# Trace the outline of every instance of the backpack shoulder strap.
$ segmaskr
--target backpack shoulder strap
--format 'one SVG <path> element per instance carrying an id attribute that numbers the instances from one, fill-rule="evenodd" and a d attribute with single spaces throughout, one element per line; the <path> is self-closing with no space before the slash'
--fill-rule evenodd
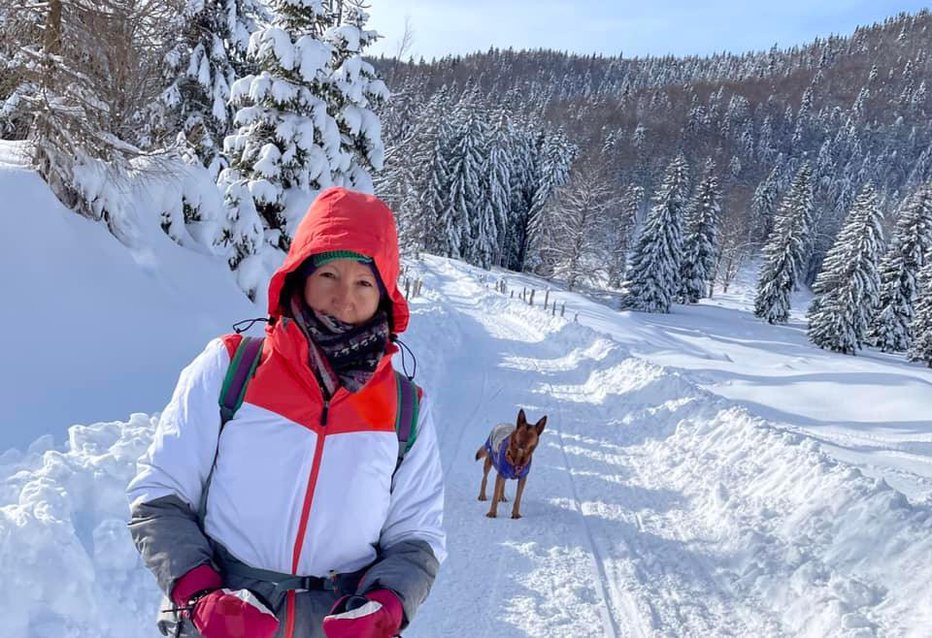
<path id="1" fill-rule="evenodd" d="M 226 423 L 231 420 L 243 402 L 248 383 L 254 374 L 260 360 L 264 338 L 260 337 L 243 336 L 236 348 L 233 355 L 222 386 L 219 398 L 220 415 L 221 419 L 217 442 L 211 467 L 203 487 L 198 509 L 199 524 L 203 527 L 206 514 L 207 497 L 219 452 L 219 438 Z"/>
<path id="2" fill-rule="evenodd" d="M 258 337 L 244 336 L 237 347 L 224 380 L 219 399 L 219 403 L 221 419 L 221 431 L 225 425 L 235 414 L 243 402 L 248 384 L 254 374 L 260 360 L 264 338 Z"/>
<path id="3" fill-rule="evenodd" d="M 396 370 L 395 375 L 398 395 L 395 428 L 399 443 L 397 460 L 395 468 L 396 473 L 406 454 L 415 442 L 417 435 L 417 426 L 419 415 L 420 390 L 415 383 L 406 376 Z"/>

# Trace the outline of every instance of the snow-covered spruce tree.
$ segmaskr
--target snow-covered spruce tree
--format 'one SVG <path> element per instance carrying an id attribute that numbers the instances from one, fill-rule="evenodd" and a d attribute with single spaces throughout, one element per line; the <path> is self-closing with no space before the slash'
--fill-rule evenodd
<path id="1" fill-rule="evenodd" d="M 375 194 L 395 212 L 401 253 L 407 256 L 417 257 L 423 249 L 427 228 L 424 222 L 419 200 L 423 186 L 423 175 L 428 162 L 436 127 L 431 125 L 436 123 L 440 118 L 419 117 L 425 109 L 431 109 L 436 102 L 441 92 L 436 93 L 426 105 L 420 104 L 413 80 L 409 79 L 393 94 L 392 99 L 383 104 L 378 113 L 382 122 L 385 147 L 384 169 L 373 175 Z"/>
<path id="2" fill-rule="evenodd" d="M 323 4 L 306 0 L 273 0 L 269 4 L 272 16 L 271 24 L 250 36 L 248 55 L 260 72 L 237 80 L 232 87 L 232 102 L 239 107 L 234 120 L 239 129 L 225 140 L 224 147 L 232 166 L 222 172 L 218 181 L 226 193 L 238 226 L 252 228 L 251 211 L 255 210 L 265 231 L 265 241 L 274 248 L 285 251 L 290 244 L 292 230 L 318 191 L 334 184 L 372 191 L 368 168 L 381 169 L 383 157 L 379 123 L 371 108 L 387 96 L 387 88 L 360 54 L 376 36 L 374 32 L 362 29 L 368 16 L 354 3 Z M 237 269 L 249 251 L 249 242 L 235 236 L 229 238 L 236 250 L 230 265 Z M 240 284 L 249 291 L 260 282 L 240 280 Z M 251 205 L 243 201 L 246 194 L 252 199 Z M 339 16 L 345 21 L 336 25 Z"/>
<path id="3" fill-rule="evenodd" d="M 717 258 L 720 250 L 719 241 L 719 220 L 721 208 L 721 193 L 715 173 L 715 162 L 709 159 L 706 164 L 704 174 L 688 211 L 683 246 L 683 251 L 680 274 L 680 302 L 685 303 L 696 303 L 701 298 L 709 296 Z"/>
<path id="4" fill-rule="evenodd" d="M 0 139 L 12 139 L 21 140 L 27 137 L 32 118 L 22 97 L 33 92 L 34 86 L 26 80 L 24 67 L 26 60 L 23 50 L 24 46 L 42 41 L 43 17 L 40 5 L 32 3 L 26 4 L 12 0 L 0 0 Z"/>
<path id="5" fill-rule="evenodd" d="M 509 208 L 509 216 L 504 239 L 505 246 L 502 257 L 502 266 L 519 272 L 524 270 L 528 246 L 528 226 L 538 178 L 540 149 L 546 134 L 532 126 L 523 126 L 512 136 L 512 158 L 510 187 L 511 197 Z"/>
<path id="6" fill-rule="evenodd" d="M 919 296 L 915 308 L 915 312 L 910 327 L 913 338 L 908 351 L 909 360 L 925 362 L 932 369 L 932 259 L 920 270 L 918 278 Z"/>
<path id="7" fill-rule="evenodd" d="M 420 196 L 419 220 L 417 227 L 423 229 L 423 246 L 426 251 L 437 254 L 444 254 L 451 241 L 446 235 L 444 222 L 450 190 L 450 157 L 454 140 L 452 127 L 448 119 L 444 118 L 438 122 L 431 143 L 426 165 L 427 171 Z"/>
<path id="8" fill-rule="evenodd" d="M 385 163 L 380 121 L 374 110 L 389 97 L 389 90 L 372 65 L 362 57 L 364 51 L 379 38 L 377 31 L 365 29 L 369 19 L 365 0 L 328 0 L 336 26 L 324 31 L 323 39 L 330 44 L 333 52 L 330 75 L 324 89 L 329 111 L 337 121 L 341 140 L 339 162 L 333 176 L 335 184 L 373 193 L 372 171 L 380 171 Z"/>
<path id="9" fill-rule="evenodd" d="M 668 312 L 679 287 L 679 277 L 684 219 L 689 193 L 688 165 L 683 155 L 678 155 L 668 166 L 663 182 L 654 198 L 654 202 L 642 228 L 635 247 L 626 279 L 622 286 L 621 308 L 651 312 Z"/>
<path id="10" fill-rule="evenodd" d="M 789 319 L 790 295 L 796 285 L 805 260 L 805 253 L 812 216 L 812 197 L 811 168 L 807 161 L 799 170 L 788 193 L 782 201 L 774 220 L 774 228 L 763 250 L 763 261 L 759 275 L 754 315 L 771 323 L 784 323 Z"/>
<path id="11" fill-rule="evenodd" d="M 449 96 L 445 87 L 434 93 L 426 103 L 421 103 L 417 87 L 408 83 L 380 108 L 386 145 L 385 168 L 374 176 L 376 194 L 389 204 L 396 215 L 401 251 L 407 255 L 417 256 L 423 251 L 438 252 L 439 238 L 438 226 L 449 190 L 447 161 L 452 132 L 449 120 Z"/>
<path id="12" fill-rule="evenodd" d="M 485 193 L 481 191 L 485 155 L 486 127 L 482 116 L 477 111 L 476 105 L 470 100 L 460 103 L 456 114 L 455 135 L 449 162 L 449 191 L 442 219 L 444 246 L 443 252 L 445 256 L 464 259 L 470 263 L 478 263 L 479 221 L 477 217 L 482 210 Z"/>
<path id="13" fill-rule="evenodd" d="M 869 184 L 864 187 L 856 200 L 842 229 L 823 262 L 823 269 L 816 278 L 813 289 L 815 295 L 808 313 L 808 335 L 810 340 L 819 347 L 846 354 L 853 354 L 862 347 L 879 298 L 879 259 L 883 248 L 882 215 L 874 188 Z"/>
<path id="14" fill-rule="evenodd" d="M 80 194 L 81 187 L 75 174 L 75 166 L 91 158 L 107 161 L 117 159 L 111 144 L 105 142 L 104 137 L 109 125 L 106 105 L 95 99 L 93 79 L 81 71 L 78 51 L 89 46 L 88 57 L 95 57 L 99 50 L 90 46 L 92 36 L 84 26 L 95 21 L 93 9 L 83 3 L 74 3 L 67 0 L 51 0 L 45 5 L 37 8 L 43 27 L 41 44 L 34 43 L 21 48 L 23 78 L 34 88 L 22 100 L 33 113 L 29 136 L 33 164 L 60 201 L 89 217 L 97 217 Z"/>
<path id="15" fill-rule="evenodd" d="M 153 137 L 177 135 L 182 143 L 210 173 L 215 181 L 226 163 L 222 153 L 224 140 L 233 130 L 233 108 L 230 103 L 231 87 L 236 78 L 236 68 L 243 68 L 250 34 L 256 29 L 254 18 L 259 11 L 255 0 L 184 0 L 184 6 L 178 18 L 177 41 L 165 57 L 166 86 L 155 109 L 150 129 Z"/>
<path id="16" fill-rule="evenodd" d="M 511 197 L 510 187 L 512 162 L 510 145 L 511 137 L 511 125 L 505 110 L 500 110 L 487 133 L 486 149 L 482 171 L 481 187 L 483 192 L 481 208 L 478 212 L 477 234 L 474 239 L 478 264 L 485 268 L 500 264 Z"/>
<path id="17" fill-rule="evenodd" d="M 896 224 L 891 244 L 880 265 L 881 290 L 878 310 L 871 328 L 868 343 L 885 351 L 904 351 L 909 347 L 912 335 L 910 327 L 913 315 L 913 306 L 918 293 L 917 276 L 932 251 L 932 183 L 920 187 L 902 206 Z"/>

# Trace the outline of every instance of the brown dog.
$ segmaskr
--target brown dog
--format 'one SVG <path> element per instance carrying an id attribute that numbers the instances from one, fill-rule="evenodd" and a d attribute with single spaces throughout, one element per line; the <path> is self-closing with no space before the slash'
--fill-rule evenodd
<path id="1" fill-rule="evenodd" d="M 542 417 L 535 425 L 528 424 L 522 408 L 518 414 L 515 428 L 506 423 L 495 426 L 483 446 L 476 452 L 475 460 L 485 458 L 483 473 L 478 500 L 483 501 L 488 500 L 486 494 L 487 480 L 490 469 L 495 466 L 497 473 L 491 506 L 487 516 L 493 518 L 497 516 L 497 506 L 500 501 L 506 501 L 504 490 L 506 479 L 518 479 L 518 485 L 511 515 L 513 519 L 521 518 L 520 511 L 521 499 L 532 460 L 532 455 L 546 424 L 547 416 Z"/>

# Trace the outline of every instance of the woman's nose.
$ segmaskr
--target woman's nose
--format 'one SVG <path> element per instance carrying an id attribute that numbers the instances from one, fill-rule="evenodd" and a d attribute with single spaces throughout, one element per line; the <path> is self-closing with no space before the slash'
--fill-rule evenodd
<path id="1" fill-rule="evenodd" d="M 336 286 L 333 292 L 333 297 L 332 302 L 335 309 L 343 310 L 351 306 L 352 301 L 349 287 L 341 283 Z"/>

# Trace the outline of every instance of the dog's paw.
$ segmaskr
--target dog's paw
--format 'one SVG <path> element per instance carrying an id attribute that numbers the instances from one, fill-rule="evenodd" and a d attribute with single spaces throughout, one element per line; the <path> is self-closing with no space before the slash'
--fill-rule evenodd
<path id="1" fill-rule="evenodd" d="M 486 515 L 486 517 L 493 518 L 497 518 L 497 516 L 495 512 L 488 512 Z"/>
<path id="2" fill-rule="evenodd" d="M 521 513 L 513 513 L 511 516 L 512 519 L 519 519 L 523 517 L 519 514 Z"/>
<path id="3" fill-rule="evenodd" d="M 505 496 L 503 495 L 500 500 L 502 502 L 507 502 L 510 500 Z"/>
<path id="4" fill-rule="evenodd" d="M 481 501 L 487 501 L 488 499 L 488 497 L 480 494 L 478 497 L 478 500 Z"/>

